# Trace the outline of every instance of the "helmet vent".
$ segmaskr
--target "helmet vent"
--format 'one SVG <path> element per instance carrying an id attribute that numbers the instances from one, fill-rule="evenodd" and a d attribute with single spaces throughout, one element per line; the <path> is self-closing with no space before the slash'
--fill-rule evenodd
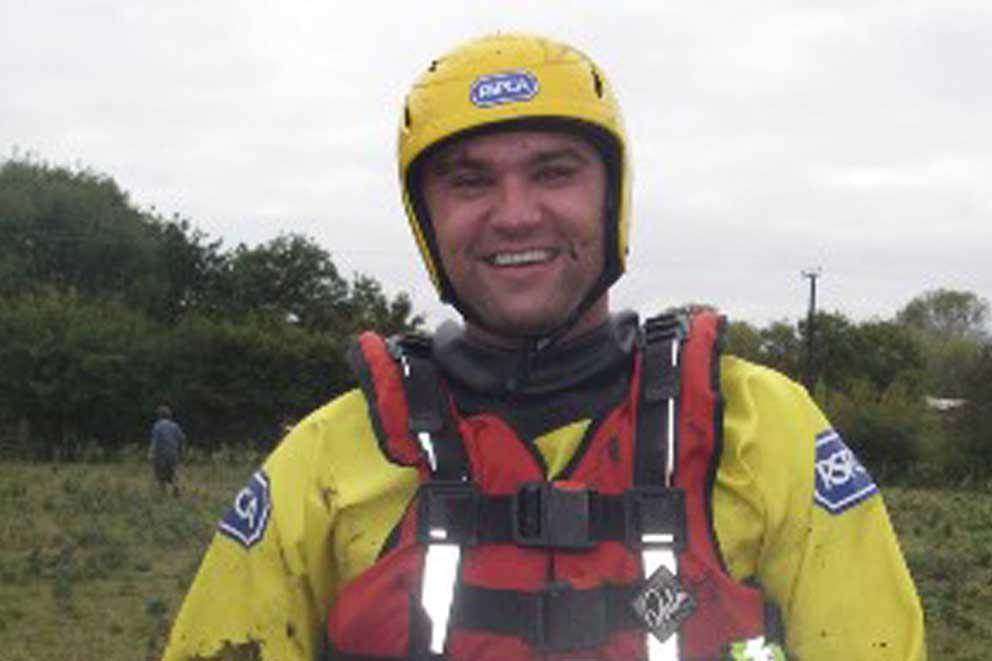
<path id="1" fill-rule="evenodd" d="M 436 70 L 438 65 L 438 59 L 437 61 L 436 59 L 431 61 L 430 65 L 428 67 L 428 71 L 432 73 L 437 71 Z"/>
<path id="2" fill-rule="evenodd" d="M 597 70 L 594 67 L 592 70 L 592 74 L 595 92 L 598 98 L 603 98 L 603 84 L 602 79 Z"/>
<path id="3" fill-rule="evenodd" d="M 408 129 L 411 125 L 411 115 L 410 110 L 408 104 L 404 104 L 404 108 L 403 110 L 404 116 L 404 126 Z"/>

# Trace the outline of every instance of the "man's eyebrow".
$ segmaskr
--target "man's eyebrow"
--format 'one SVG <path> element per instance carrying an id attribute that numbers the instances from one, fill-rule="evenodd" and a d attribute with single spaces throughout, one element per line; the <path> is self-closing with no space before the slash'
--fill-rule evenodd
<path id="1" fill-rule="evenodd" d="M 485 166 L 483 162 L 468 155 L 467 151 L 463 149 L 459 149 L 448 153 L 440 153 L 428 167 L 432 174 L 436 176 L 443 176 L 457 169 L 474 169 L 479 170 L 484 169 Z"/>
<path id="2" fill-rule="evenodd" d="M 588 162 L 588 158 L 580 151 L 572 147 L 564 147 L 562 148 L 540 152 L 534 155 L 528 162 L 532 165 L 540 165 L 551 161 L 562 160 L 573 160 L 583 164 Z"/>
<path id="3" fill-rule="evenodd" d="M 466 149 L 459 149 L 446 154 L 441 152 L 428 167 L 434 176 L 445 176 L 453 171 L 461 169 L 476 170 L 485 170 L 487 166 L 485 161 L 472 157 Z M 570 146 L 538 152 L 527 159 L 527 165 L 533 167 L 560 160 L 568 160 L 583 164 L 590 160 L 582 151 Z"/>

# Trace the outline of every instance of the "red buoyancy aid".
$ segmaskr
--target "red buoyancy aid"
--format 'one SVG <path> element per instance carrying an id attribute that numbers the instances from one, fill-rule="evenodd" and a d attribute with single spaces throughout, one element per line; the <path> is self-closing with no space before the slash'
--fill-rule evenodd
<path id="1" fill-rule="evenodd" d="M 358 660 L 446 658 L 451 660 L 648 659 L 647 640 L 651 619 L 638 617 L 630 603 L 645 592 L 641 533 L 661 518 L 675 520 L 667 530 L 676 541 L 678 573 L 675 588 L 688 594 L 694 607 L 676 621 L 678 659 L 727 658 L 746 641 L 761 641 L 776 626 L 759 590 L 730 577 L 719 555 L 712 526 L 710 499 L 722 440 L 722 411 L 717 360 L 722 319 L 705 310 L 675 324 L 669 316 L 659 327 L 662 341 L 652 340 L 651 320 L 645 325 L 628 396 L 603 417 L 591 423 L 562 480 L 547 483 L 543 461 L 534 446 L 520 439 L 506 422 L 494 414 L 460 415 L 435 374 L 423 377 L 433 366 L 428 359 L 409 362 L 398 344 L 367 332 L 359 337 L 351 359 L 359 375 L 382 452 L 393 462 L 418 468 L 422 484 L 394 532 L 394 544 L 369 568 L 344 585 L 328 616 L 329 659 Z M 421 601 L 430 529 L 448 524 L 460 552 L 442 655 L 430 652 L 431 621 Z M 670 466 L 666 466 L 666 452 L 660 403 L 666 397 L 675 402 Z M 433 443 L 426 446 L 418 428 L 437 432 Z M 656 369 L 653 363 L 671 352 L 672 362 Z"/>

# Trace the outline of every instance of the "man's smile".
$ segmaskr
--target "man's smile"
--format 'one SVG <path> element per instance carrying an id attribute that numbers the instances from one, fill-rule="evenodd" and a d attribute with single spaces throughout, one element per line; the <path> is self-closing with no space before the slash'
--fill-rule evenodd
<path id="1" fill-rule="evenodd" d="M 500 267 L 510 267 L 544 263 L 550 261 L 557 256 L 559 251 L 545 248 L 534 248 L 517 251 L 502 251 L 493 253 L 487 256 L 484 261 L 493 266 Z"/>

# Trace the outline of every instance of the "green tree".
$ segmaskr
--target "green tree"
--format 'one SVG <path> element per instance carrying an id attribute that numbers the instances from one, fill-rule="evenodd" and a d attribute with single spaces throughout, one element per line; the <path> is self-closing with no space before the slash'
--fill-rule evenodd
<path id="1" fill-rule="evenodd" d="M 15 273 L 11 266 L 16 265 L 16 276 L 4 281 L 3 293 L 12 294 L 37 285 L 53 285 L 89 294 L 104 291 L 121 291 L 147 272 L 152 250 L 140 213 L 130 205 L 126 195 L 112 179 L 86 170 L 75 171 L 27 161 L 7 161 L 0 168 L 0 230 L 4 240 L 0 242 L 0 261 L 5 264 L 3 271 L 9 275 Z"/>
<path id="2" fill-rule="evenodd" d="M 761 331 L 748 322 L 735 320 L 728 323 L 725 330 L 725 351 L 742 358 L 755 362 L 763 362 L 764 358 Z"/>
<path id="3" fill-rule="evenodd" d="M 251 312 L 271 315 L 277 318 L 290 319 L 306 328 L 323 329 L 348 296 L 348 283 L 341 277 L 328 252 L 307 237 L 294 234 L 286 234 L 253 248 L 240 243 L 228 257 L 224 273 L 215 285 L 214 304 L 226 314 L 237 316 Z"/>
<path id="4" fill-rule="evenodd" d="M 983 475 L 986 482 L 992 470 L 992 343 L 987 343 L 982 348 L 973 368 L 969 373 L 965 384 L 966 401 L 961 411 L 953 416 L 951 424 L 953 433 L 955 455 L 952 459 L 953 472 L 957 475 L 970 474 Z"/>
<path id="5" fill-rule="evenodd" d="M 897 321 L 930 336 L 968 338 L 981 341 L 988 337 L 988 326 L 990 307 L 988 302 L 973 292 L 940 288 L 918 295 L 897 313 Z"/>
<path id="6" fill-rule="evenodd" d="M 917 396 L 921 396 L 925 366 L 924 348 L 916 335 L 904 326 L 893 321 L 875 320 L 859 324 L 854 330 L 851 338 L 855 359 L 850 373 L 845 379 L 859 378 L 868 380 L 878 390 L 883 392 L 895 383 L 899 383 Z"/>
<path id="7" fill-rule="evenodd" d="M 923 349 L 926 367 L 926 387 L 934 394 L 949 397 L 967 397 L 973 370 L 978 363 L 984 345 L 988 340 L 989 303 L 972 292 L 943 289 L 937 289 L 923 294 L 910 301 L 896 316 L 897 321 L 915 333 Z"/>
<path id="8" fill-rule="evenodd" d="M 0 163 L 0 357 L 0 423 L 26 422 L 40 456 L 74 456 L 86 443 L 97 442 L 109 449 L 145 436 L 149 412 L 160 402 L 170 403 L 200 442 L 251 440 L 264 444 L 280 419 L 309 411 L 351 384 L 342 354 L 350 335 L 367 326 L 388 334 L 414 329 L 422 323 L 404 294 L 389 298 L 375 279 L 356 273 L 350 282 L 341 277 L 328 252 L 306 237 L 289 233 L 252 249 L 242 245 L 228 252 L 179 215 L 168 219 L 137 209 L 111 178 L 88 170 L 55 167 L 26 158 Z"/>
<path id="9" fill-rule="evenodd" d="M 88 296 L 122 296 L 129 305 L 146 311 L 155 318 L 171 322 L 198 304 L 222 260 L 218 252 L 220 242 L 210 242 L 184 219 L 165 220 L 138 210 L 112 178 L 87 169 L 75 170 L 27 160 L 9 160 L 0 165 L 0 295 L 15 296 L 38 287 L 50 286 Z"/>
<path id="10" fill-rule="evenodd" d="M 341 277 L 329 253 L 310 238 L 295 234 L 285 234 L 253 248 L 240 244 L 230 256 L 223 272 L 214 285 L 212 306 L 228 317 L 239 317 L 250 313 L 266 315 L 312 330 L 346 336 L 365 328 L 374 328 L 385 334 L 416 329 L 422 322 L 421 316 L 413 316 L 409 298 L 403 293 L 390 300 L 375 279 L 358 273 L 350 283 Z"/>
<path id="11" fill-rule="evenodd" d="M 800 339 L 793 324 L 785 321 L 776 321 L 761 329 L 760 333 L 762 342 L 761 351 L 763 358 L 760 362 L 780 371 L 794 379 L 800 379 Z"/>
<path id="12" fill-rule="evenodd" d="M 0 399 L 9 419 L 17 417 L 28 422 L 37 455 L 46 458 L 57 456 L 72 458 L 87 444 L 97 442 L 111 449 L 126 441 L 141 413 L 134 402 L 142 402 L 147 383 L 144 374 L 132 366 L 138 363 L 151 329 L 144 316 L 113 300 L 98 301 L 84 298 L 74 291 L 61 291 L 53 287 L 45 287 L 0 305 L 0 334 L 5 340 L 0 346 Z"/>
<path id="13" fill-rule="evenodd" d="M 153 386 L 153 398 L 171 403 L 195 442 L 208 448 L 221 442 L 244 443 L 265 447 L 273 441 L 279 421 L 288 416 L 298 417 L 322 404 L 353 384 L 343 358 L 345 338 L 325 333 L 315 333 L 266 315 L 250 314 L 238 320 L 218 319 L 192 314 L 160 337 L 157 371 Z"/>

